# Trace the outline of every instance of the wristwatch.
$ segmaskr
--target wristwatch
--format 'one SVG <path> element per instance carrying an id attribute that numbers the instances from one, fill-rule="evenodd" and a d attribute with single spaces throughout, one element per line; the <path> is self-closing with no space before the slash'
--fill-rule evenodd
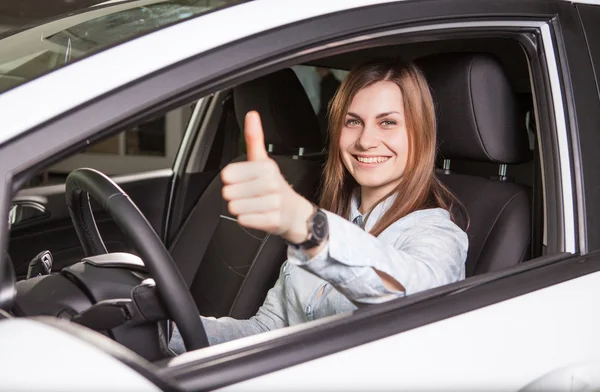
<path id="1" fill-rule="evenodd" d="M 315 210 L 307 221 L 308 239 L 301 243 L 295 244 L 285 240 L 286 243 L 294 248 L 306 250 L 319 246 L 328 235 L 328 222 L 326 214 L 319 208 L 315 208 Z"/>

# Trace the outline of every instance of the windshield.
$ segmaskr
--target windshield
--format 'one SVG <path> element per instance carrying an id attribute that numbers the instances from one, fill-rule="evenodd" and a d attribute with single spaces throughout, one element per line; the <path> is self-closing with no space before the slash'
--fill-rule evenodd
<path id="1" fill-rule="evenodd" d="M 0 93 L 8 90 L 35 78 L 104 49 L 184 20 L 189 19 L 214 10 L 243 2 L 245 0 L 146 0 L 133 2 L 118 2 L 104 7 L 91 7 L 85 12 L 69 16 L 16 33 L 0 40 Z"/>

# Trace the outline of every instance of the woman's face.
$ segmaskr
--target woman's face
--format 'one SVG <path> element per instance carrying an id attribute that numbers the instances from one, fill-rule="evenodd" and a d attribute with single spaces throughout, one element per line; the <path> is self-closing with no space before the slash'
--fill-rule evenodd
<path id="1" fill-rule="evenodd" d="M 403 174 L 407 160 L 409 146 L 404 111 L 403 97 L 400 89 L 395 83 L 388 81 L 381 81 L 360 90 L 354 97 L 350 105 L 342 126 L 340 141 L 340 149 L 343 162 L 347 169 L 362 188 L 363 192 L 366 190 L 377 193 L 378 197 L 382 197 L 394 189 Z"/>

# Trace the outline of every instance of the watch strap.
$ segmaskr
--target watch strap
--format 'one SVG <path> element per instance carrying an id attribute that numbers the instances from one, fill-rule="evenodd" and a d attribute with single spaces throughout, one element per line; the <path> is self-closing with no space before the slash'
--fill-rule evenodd
<path id="1" fill-rule="evenodd" d="M 296 249 L 310 249 L 319 246 L 323 239 L 316 238 L 313 234 L 312 226 L 312 222 L 313 222 L 317 214 L 325 214 L 317 206 L 313 204 L 315 207 L 313 212 L 307 221 L 308 236 L 307 240 L 300 243 L 293 243 L 288 241 L 284 239 L 284 241 L 287 245 L 292 247 Z"/>

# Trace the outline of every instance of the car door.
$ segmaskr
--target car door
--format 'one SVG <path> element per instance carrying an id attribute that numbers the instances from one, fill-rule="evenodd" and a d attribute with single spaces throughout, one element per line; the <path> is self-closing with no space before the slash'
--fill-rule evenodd
<path id="1" fill-rule="evenodd" d="M 379 23 L 385 18 L 417 17 L 423 30 L 440 28 L 437 37 L 453 36 L 463 29 L 488 30 L 500 35 L 525 30 L 539 39 L 536 44 L 540 52 L 531 51 L 533 85 L 540 87 L 550 80 L 547 92 L 535 91 L 538 118 L 550 119 L 540 131 L 545 140 L 541 145 L 546 154 L 547 228 L 544 243 L 553 248 L 552 253 L 513 269 L 464 281 L 451 292 L 449 287 L 398 302 L 395 312 L 393 303 L 359 311 L 353 316 L 355 323 L 345 318 L 331 320 L 331 324 L 315 323 L 311 331 L 299 327 L 289 334 L 271 335 L 272 341 L 267 338 L 247 339 L 248 349 L 244 351 L 242 342 L 221 348 L 218 357 L 192 353 L 173 361 L 174 366 L 163 371 L 190 389 L 208 389 L 230 385 L 232 390 L 243 389 L 252 390 L 279 389 L 292 385 L 299 389 L 379 389 L 388 388 L 412 390 L 423 388 L 439 389 L 456 388 L 475 389 L 498 385 L 508 389 L 518 389 L 569 362 L 594 358 L 600 347 L 595 331 L 600 323 L 594 308 L 599 292 L 598 228 L 589 212 L 598 208 L 597 187 L 598 154 L 590 151 L 598 147 L 598 92 L 576 7 L 566 2 L 503 2 L 502 10 L 474 1 L 433 1 L 426 4 L 408 3 L 370 9 Z M 349 26 L 351 20 L 365 22 L 369 18 L 366 12 L 356 19 L 340 17 L 326 25 Z M 414 40 L 419 27 L 393 30 L 409 34 Z M 511 18 L 507 18 L 505 10 L 511 10 Z M 357 33 L 351 40 L 361 41 Z M 582 148 L 583 140 L 590 143 Z"/>
<path id="2" fill-rule="evenodd" d="M 434 381 L 447 387 L 461 384 L 481 387 L 491 380 L 502 382 L 510 374 L 512 382 L 520 377 L 552 370 L 552 364 L 593 355 L 599 346 L 596 332 L 599 324 L 592 311 L 598 296 L 600 261 L 597 254 L 597 238 L 591 238 L 597 226 L 587 211 L 597 211 L 598 200 L 582 197 L 597 192 L 598 183 L 593 174 L 599 160 L 593 146 L 581 150 L 581 142 L 597 142 L 597 124 L 593 116 L 600 108 L 597 91 L 580 23 L 570 3 L 557 1 L 507 1 L 498 6 L 476 1 L 439 1 L 402 2 L 344 11 L 284 27 L 237 42 L 159 73 L 109 96 L 115 102 L 128 102 L 128 109 L 142 111 L 152 106 L 159 93 L 150 97 L 141 93 L 146 86 L 170 85 L 160 98 L 167 100 L 180 99 L 175 92 L 196 87 L 195 94 L 204 94 L 231 80 L 242 81 L 252 71 L 268 72 L 271 67 L 292 65 L 294 61 L 311 61 L 316 53 L 322 55 L 360 47 L 378 38 L 383 42 L 400 38 L 416 39 L 415 33 L 432 32 L 426 39 L 452 36 L 466 30 L 471 34 L 488 33 L 518 35 L 530 53 L 535 86 L 553 86 L 535 99 L 545 126 L 541 131 L 549 141 L 545 153 L 548 216 L 546 240 L 553 253 L 509 270 L 473 278 L 452 285 L 327 320 L 262 337 L 183 356 L 163 366 L 159 372 L 189 390 L 205 390 L 231 385 L 250 389 L 289 386 L 308 387 L 308 382 L 345 389 L 375 386 L 375 381 L 392 382 L 397 388 L 413 380 L 429 386 Z M 100 99 L 46 126 L 43 132 L 64 137 L 62 143 L 76 143 L 101 128 L 96 124 L 88 125 L 81 135 L 61 134 L 62 126 L 71 121 L 80 120 L 107 101 Z M 7 153 L 0 168 L 13 168 L 40 158 L 18 158 Z M 111 119 L 124 117 L 125 109 L 114 104 L 105 115 Z M 42 140 L 42 133 L 23 136 L 13 144 Z M 204 73 L 200 76 L 187 71 L 199 69 Z M 580 166 L 585 165 L 585 184 Z M 499 352 L 503 354 L 498 361 L 493 358 Z M 577 314 L 578 306 L 588 310 Z M 246 386 L 235 384 L 251 380 Z M 555 143 L 557 136 L 565 139 Z"/>

